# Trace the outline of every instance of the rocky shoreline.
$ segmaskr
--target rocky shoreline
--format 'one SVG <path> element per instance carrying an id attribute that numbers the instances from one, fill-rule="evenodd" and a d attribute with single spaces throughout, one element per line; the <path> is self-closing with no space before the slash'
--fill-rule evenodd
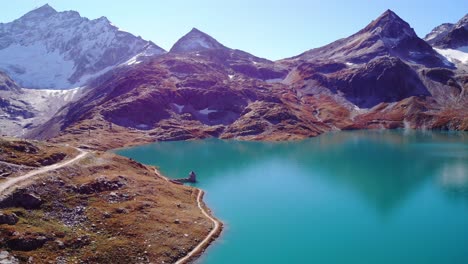
<path id="1" fill-rule="evenodd" d="M 15 191 L 0 203 L 2 210 L 0 217 L 0 245 L 8 250 L 8 254 L 1 252 L 0 257 L 6 260 L 25 262 L 38 260 L 55 263 L 79 261 L 87 261 L 91 263 L 113 263 L 117 260 L 129 263 L 138 263 L 161 262 L 172 263 L 185 256 L 202 241 L 212 229 L 212 223 L 202 213 L 197 204 L 198 190 L 192 187 L 173 184 L 164 179 L 161 174 L 150 167 L 110 153 L 89 152 L 87 157 L 75 164 L 49 172 L 43 177 Z M 203 244 L 203 250 L 209 245 Z M 41 145 L 41 149 L 47 146 Z"/>

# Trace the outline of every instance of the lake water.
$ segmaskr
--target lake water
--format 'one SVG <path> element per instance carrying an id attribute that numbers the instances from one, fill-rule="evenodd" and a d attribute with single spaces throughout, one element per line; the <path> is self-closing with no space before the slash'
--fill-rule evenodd
<path id="1" fill-rule="evenodd" d="M 225 141 L 212 139 L 200 141 L 163 142 L 116 151 L 120 154 L 147 164 L 158 165 L 165 175 L 175 178 L 186 177 L 189 171 L 194 170 L 197 174 L 199 182 L 196 186 L 206 191 L 205 201 L 217 217 L 226 224 L 221 236 L 207 251 L 198 262 L 203 264 L 258 263 L 393 263 L 431 263 L 468 264 L 468 133 L 387 131 L 354 131 L 332 133 L 303 141 L 278 143 Z"/>

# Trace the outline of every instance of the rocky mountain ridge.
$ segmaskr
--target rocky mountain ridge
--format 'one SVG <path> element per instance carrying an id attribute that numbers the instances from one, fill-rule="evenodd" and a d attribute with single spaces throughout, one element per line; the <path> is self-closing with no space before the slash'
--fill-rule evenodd
<path id="1" fill-rule="evenodd" d="M 417 36 L 411 26 L 392 11 L 387 11 L 353 35 L 294 57 L 274 62 L 239 50 L 228 48 L 209 35 L 197 29 L 193 29 L 179 40 L 168 53 L 131 60 L 102 74 L 90 82 L 82 97 L 63 106 L 52 119 L 30 132 L 28 136 L 38 138 L 53 138 L 58 141 L 77 141 L 91 130 L 97 135 L 94 147 L 103 149 L 130 144 L 130 135 L 139 137 L 138 142 L 150 142 L 156 140 L 178 140 L 210 137 L 271 140 L 298 139 L 317 135 L 331 130 L 377 128 L 430 128 L 466 130 L 468 123 L 466 111 L 467 100 L 467 69 L 465 63 L 452 60 Z"/>
<path id="2" fill-rule="evenodd" d="M 116 66 L 138 56 L 162 55 L 165 51 L 150 41 L 144 40 L 120 29 L 113 25 L 107 18 L 103 17 L 93 20 L 81 17 L 79 13 L 74 11 L 58 12 L 50 6 L 46 4 L 9 23 L 0 23 L 0 69 L 5 72 L 23 87 L 32 88 L 66 89 L 85 85 L 89 81 Z"/>
<path id="3" fill-rule="evenodd" d="M 112 72 L 99 78 L 83 98 L 65 107 L 52 120 L 33 132 L 30 136 L 66 142 L 77 141 L 89 129 L 109 142 L 96 141 L 93 145 L 97 148 L 110 148 L 118 146 L 119 142 L 130 145 L 129 134 L 140 143 L 158 140 L 179 140 L 210 137 L 233 138 L 248 140 L 288 140 L 315 136 L 328 131 L 346 129 L 385 128 L 429 128 L 466 130 L 468 126 L 467 103 L 467 74 L 463 68 L 458 68 L 416 35 L 406 22 L 389 10 L 354 35 L 292 58 L 274 62 L 259 58 L 244 52 L 227 48 L 210 36 L 210 43 L 219 43 L 208 47 L 200 47 L 196 36 L 208 36 L 198 30 L 194 30 L 177 42 L 193 49 L 177 50 L 152 58 L 132 67 Z"/>

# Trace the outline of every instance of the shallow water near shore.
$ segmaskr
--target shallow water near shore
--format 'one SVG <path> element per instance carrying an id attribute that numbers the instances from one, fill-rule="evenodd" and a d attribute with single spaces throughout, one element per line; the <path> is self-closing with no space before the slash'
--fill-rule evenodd
<path id="1" fill-rule="evenodd" d="M 197 262 L 202 264 L 254 263 L 468 263 L 468 132 L 366 131 L 350 131 L 330 133 L 302 141 L 292 142 L 243 142 L 212 139 L 197 141 L 161 142 L 132 148 L 116 150 L 118 154 L 129 157 L 146 164 L 157 165 L 165 175 L 174 178 L 186 177 L 191 170 L 196 171 L 199 181 L 196 186 L 206 191 L 205 200 L 214 213 L 225 225 L 222 235 Z"/>

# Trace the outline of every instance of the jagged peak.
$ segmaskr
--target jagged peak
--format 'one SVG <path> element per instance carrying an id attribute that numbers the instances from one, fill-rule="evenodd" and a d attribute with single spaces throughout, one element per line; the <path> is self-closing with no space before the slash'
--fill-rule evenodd
<path id="1" fill-rule="evenodd" d="M 170 52 L 189 52 L 205 50 L 212 49 L 227 48 L 224 46 L 215 39 L 209 35 L 194 27 L 185 35 L 177 41 L 171 49 Z"/>
<path id="2" fill-rule="evenodd" d="M 52 7 L 48 4 L 43 5 L 29 12 L 22 17 L 44 17 L 52 15 L 57 13 L 57 11 Z"/>
<path id="3" fill-rule="evenodd" d="M 189 33 L 187 34 L 202 34 L 207 35 L 207 34 L 194 27 L 193 27 Z"/>
<path id="4" fill-rule="evenodd" d="M 418 37 L 414 31 L 406 21 L 399 17 L 396 13 L 389 9 L 385 11 L 385 12 L 363 29 L 365 31 L 373 33 L 378 34 L 383 37 L 390 38 L 413 37 Z"/>

